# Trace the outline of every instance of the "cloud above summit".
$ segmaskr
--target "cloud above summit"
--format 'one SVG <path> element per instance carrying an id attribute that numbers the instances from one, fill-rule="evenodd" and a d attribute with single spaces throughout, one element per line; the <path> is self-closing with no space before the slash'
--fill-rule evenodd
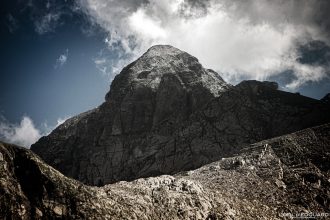
<path id="1" fill-rule="evenodd" d="M 294 89 L 311 81 L 318 81 L 329 76 L 329 66 L 304 63 L 299 62 L 300 55 L 298 48 L 312 41 L 321 41 L 330 46 L 329 37 L 330 20 L 327 15 L 330 3 L 322 0 L 302 0 L 274 1 L 266 0 L 262 1 L 250 0 L 245 1 L 235 0 L 210 0 L 206 1 L 194 0 L 140 0 L 136 1 L 128 0 L 118 1 L 96 0 L 81 0 L 79 3 L 80 9 L 90 16 L 91 20 L 99 25 L 108 32 L 108 36 L 105 40 L 109 50 L 118 55 L 118 62 L 111 65 L 117 70 L 139 56 L 151 46 L 155 44 L 169 44 L 186 51 L 199 58 L 202 64 L 221 73 L 226 80 L 235 83 L 242 79 L 253 79 L 264 80 L 282 73 L 290 69 L 293 75 L 292 80 L 287 84 L 287 88 Z"/>

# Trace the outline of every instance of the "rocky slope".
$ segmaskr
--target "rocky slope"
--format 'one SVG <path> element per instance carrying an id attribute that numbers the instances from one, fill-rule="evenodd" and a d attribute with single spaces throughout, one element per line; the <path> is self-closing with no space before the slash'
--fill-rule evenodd
<path id="1" fill-rule="evenodd" d="M 330 93 L 326 94 L 322 99 L 319 99 L 324 103 L 330 105 Z"/>
<path id="2" fill-rule="evenodd" d="M 252 143 L 330 121 L 329 106 L 318 100 L 311 99 L 306 97 L 277 90 L 277 84 L 269 82 L 245 81 L 236 86 L 232 86 L 224 82 L 218 74 L 211 70 L 203 68 L 196 58 L 184 52 L 170 46 L 153 46 L 143 56 L 123 69 L 121 73 L 116 76 L 106 97 L 106 101 L 98 108 L 74 117 L 68 120 L 52 132 L 49 136 L 41 138 L 31 149 L 51 165 L 66 175 L 92 185 L 102 185 L 122 180 L 127 180 L 164 174 L 173 174 L 183 170 L 193 169 L 221 158 L 235 154 L 243 145 Z"/>
<path id="3" fill-rule="evenodd" d="M 64 176 L 59 172 L 47 165 L 37 156 L 29 150 L 12 145 L 0 143 L 0 219 L 158 219 L 286 219 L 290 216 L 323 215 L 324 219 L 329 218 L 330 206 L 330 124 L 326 124 L 287 135 L 253 144 L 242 149 L 238 155 L 220 160 L 202 167 L 198 169 L 180 173 L 174 176 L 167 175 L 143 179 L 138 179 L 131 182 L 121 182 L 101 187 L 95 187 L 87 186 Z"/>

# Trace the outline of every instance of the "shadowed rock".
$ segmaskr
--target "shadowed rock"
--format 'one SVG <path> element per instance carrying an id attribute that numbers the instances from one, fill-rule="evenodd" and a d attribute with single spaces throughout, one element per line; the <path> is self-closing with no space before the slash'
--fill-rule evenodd
<path id="1" fill-rule="evenodd" d="M 329 213 L 329 204 L 330 134 L 330 124 L 312 128 L 253 144 L 242 149 L 236 156 L 222 159 L 216 162 L 204 166 L 198 169 L 180 173 L 174 176 L 166 175 L 144 179 L 140 179 L 130 182 L 119 182 L 115 184 L 98 187 L 87 186 L 64 176 L 59 172 L 47 165 L 37 156 L 29 150 L 12 145 L 0 143 L 0 219 L 7 219 L 287 219 L 288 215 L 296 216 L 302 213 Z"/>
<path id="2" fill-rule="evenodd" d="M 329 107 L 320 101 L 298 95 L 277 90 L 277 84 L 272 82 L 245 81 L 235 86 L 225 83 L 216 72 L 203 68 L 196 58 L 171 46 L 159 45 L 151 48 L 137 60 L 126 67 L 116 76 L 106 97 L 106 101 L 98 108 L 74 117 L 68 120 L 57 128 L 49 135 L 41 139 L 30 148 L 51 165 L 66 175 L 91 185 L 102 185 L 122 180 L 127 180 L 164 174 L 172 174 L 182 171 L 196 168 L 226 156 L 230 156 L 238 152 L 242 146 L 259 141 L 330 121 Z"/>
<path id="3" fill-rule="evenodd" d="M 330 105 L 330 93 L 326 94 L 321 100 L 322 102 L 328 105 Z"/>

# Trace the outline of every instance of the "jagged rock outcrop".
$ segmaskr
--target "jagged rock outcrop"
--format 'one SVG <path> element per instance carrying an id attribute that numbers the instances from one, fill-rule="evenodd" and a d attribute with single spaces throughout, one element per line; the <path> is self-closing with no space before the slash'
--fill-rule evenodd
<path id="1" fill-rule="evenodd" d="M 180 173 L 174 176 L 167 175 L 143 179 L 138 179 L 131 182 L 121 182 L 101 187 L 93 187 L 84 185 L 77 181 L 66 177 L 45 163 L 37 156 L 29 150 L 12 145 L 0 143 L 0 219 L 7 219 L 286 219 L 290 217 L 323 215 L 324 219 L 329 218 L 330 178 L 330 123 L 322 126 L 307 129 L 295 133 L 256 143 L 242 149 L 236 156 L 223 159 L 194 170 Z"/>
<path id="2" fill-rule="evenodd" d="M 238 152 L 241 146 L 288 133 L 330 121 L 329 107 L 320 101 L 298 95 L 277 90 L 277 83 L 267 82 L 245 81 L 236 86 L 232 86 L 224 82 L 218 74 L 211 70 L 205 69 L 199 63 L 197 59 L 188 54 L 170 46 L 153 46 L 143 56 L 123 69 L 116 77 L 112 83 L 110 91 L 106 96 L 106 100 L 100 107 L 72 118 L 54 130 L 49 136 L 42 138 L 30 148 L 48 163 L 66 175 L 92 185 L 102 185 L 122 180 L 127 180 L 164 174 L 173 174 L 180 171 L 192 169 Z"/>

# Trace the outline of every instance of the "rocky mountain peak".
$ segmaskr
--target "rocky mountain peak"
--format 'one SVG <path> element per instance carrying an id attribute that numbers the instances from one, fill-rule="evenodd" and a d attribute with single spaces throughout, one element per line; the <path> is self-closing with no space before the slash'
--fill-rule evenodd
<path id="1" fill-rule="evenodd" d="M 110 105 L 112 110 L 116 112 L 112 127 L 112 134 L 120 134 L 133 131 L 138 132 L 142 132 L 158 129 L 170 131 L 173 130 L 176 124 L 185 120 L 195 111 L 223 92 L 229 89 L 231 85 L 227 84 L 214 70 L 206 69 L 198 62 L 198 59 L 189 54 L 169 45 L 157 45 L 152 47 L 138 59 L 127 66 L 116 76 L 111 85 L 110 91 L 106 96 L 106 102 Z"/>
<path id="2" fill-rule="evenodd" d="M 132 67 L 136 72 L 148 70 L 155 70 L 159 74 L 164 74 L 168 72 L 176 72 L 177 70 L 181 71 L 185 70 L 187 71 L 193 66 L 197 67 L 200 71 L 202 67 L 198 60 L 198 59 L 185 52 L 178 49 L 172 46 L 166 45 L 155 45 L 150 48 L 136 61 Z M 160 72 L 161 69 L 164 72 Z"/>
<path id="3" fill-rule="evenodd" d="M 115 99 L 110 97 L 112 93 L 118 94 L 144 87 L 150 88 L 154 91 L 158 90 L 159 86 L 164 83 L 169 84 L 177 84 L 185 90 L 193 90 L 197 87 L 203 87 L 210 91 L 213 96 L 218 96 L 223 91 L 224 91 L 230 87 L 220 76 L 219 74 L 212 70 L 203 68 L 203 66 L 199 63 L 198 59 L 189 54 L 169 45 L 156 45 L 152 47 L 138 59 L 134 62 L 125 67 L 112 83 L 111 90 L 106 96 L 106 100 Z"/>
<path id="4" fill-rule="evenodd" d="M 148 56 L 146 57 L 150 57 L 163 56 L 161 57 L 168 56 L 166 57 L 174 56 L 185 53 L 186 52 L 182 51 L 181 50 L 170 45 L 155 45 L 151 47 L 145 52 L 147 53 L 144 53 L 143 57 Z"/>
<path id="5" fill-rule="evenodd" d="M 295 94 L 277 90 L 277 84 L 272 82 L 245 81 L 235 86 L 229 85 L 214 71 L 204 68 L 195 57 L 171 46 L 163 45 L 158 45 L 151 48 L 138 59 L 124 68 L 113 80 L 110 91 L 106 96 L 106 101 L 98 108 L 71 118 L 47 136 L 42 138 L 30 148 L 45 160 L 45 161 L 69 176 L 91 185 L 102 185 L 122 180 L 131 180 L 141 177 L 147 177 L 162 174 L 170 174 L 199 167 L 205 164 L 236 153 L 244 145 L 252 143 L 330 121 L 329 107 L 320 101 Z"/>

